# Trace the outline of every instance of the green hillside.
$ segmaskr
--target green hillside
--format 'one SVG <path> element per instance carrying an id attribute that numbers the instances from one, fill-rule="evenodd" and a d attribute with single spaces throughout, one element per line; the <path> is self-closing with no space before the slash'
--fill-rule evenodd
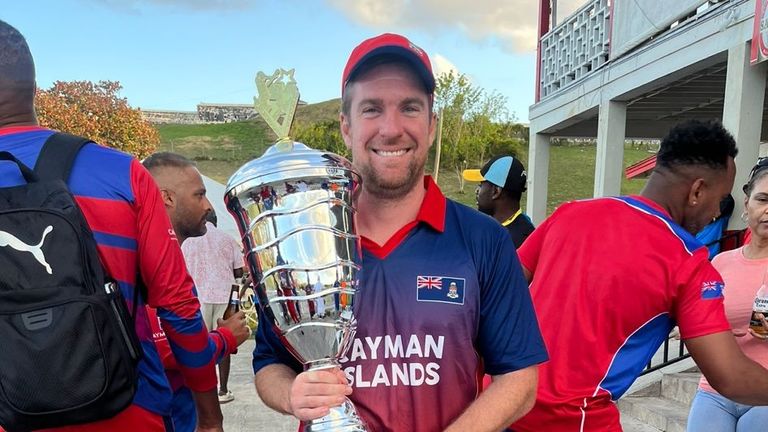
<path id="1" fill-rule="evenodd" d="M 253 121 L 198 125 L 157 125 L 162 140 L 159 150 L 177 152 L 196 160 L 202 173 L 222 183 L 226 183 L 231 174 L 248 161 L 261 155 L 276 138 L 263 121 L 258 119 Z M 575 145 L 554 145 L 550 153 L 551 158 L 549 174 L 548 211 L 553 211 L 556 206 L 564 201 L 592 197 L 593 187 L 596 147 L 589 144 Z M 302 106 L 297 109 L 294 127 L 320 121 L 337 119 L 340 108 L 340 98 L 324 102 Z M 445 195 L 471 206 L 475 205 L 474 184 L 466 184 L 464 192 L 460 191 L 458 174 L 451 170 L 441 167 L 438 182 Z M 624 167 L 650 156 L 648 149 L 625 145 Z M 638 193 L 645 183 L 644 179 L 624 180 L 622 184 L 622 193 Z M 433 164 L 431 159 L 428 163 L 428 172 L 432 170 Z M 523 161 L 527 161 L 527 155 L 521 154 Z"/>
<path id="2" fill-rule="evenodd" d="M 297 126 L 319 122 L 319 121 L 334 120 L 338 119 L 341 108 L 341 99 L 338 98 L 314 104 L 310 104 L 298 107 L 295 117 L 294 128 Z"/>
<path id="3" fill-rule="evenodd" d="M 218 124 L 205 124 L 195 125 L 173 124 L 156 125 L 162 139 L 158 151 L 171 151 L 179 153 L 197 161 L 202 172 L 220 182 L 225 183 L 233 172 L 244 163 L 261 155 L 278 138 L 261 118 L 249 121 Z M 321 103 L 299 106 L 296 113 L 294 126 L 325 120 L 337 119 L 340 108 L 340 98 Z"/>

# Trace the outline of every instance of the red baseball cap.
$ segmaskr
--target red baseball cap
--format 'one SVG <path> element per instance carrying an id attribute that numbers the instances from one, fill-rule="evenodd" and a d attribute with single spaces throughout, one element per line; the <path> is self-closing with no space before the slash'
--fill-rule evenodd
<path id="1" fill-rule="evenodd" d="M 376 57 L 383 55 L 392 55 L 400 57 L 412 65 L 413 69 L 422 80 L 428 93 L 433 94 L 435 87 L 435 80 L 429 58 L 425 51 L 401 35 L 386 33 L 364 41 L 354 48 L 344 69 L 342 80 L 342 94 L 347 83 L 353 78 L 363 64 Z"/>

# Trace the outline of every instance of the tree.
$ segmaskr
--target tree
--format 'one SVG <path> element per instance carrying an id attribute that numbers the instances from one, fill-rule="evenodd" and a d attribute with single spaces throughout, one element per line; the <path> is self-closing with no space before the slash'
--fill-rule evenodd
<path id="1" fill-rule="evenodd" d="M 529 130 L 527 126 L 512 121 L 496 124 L 496 131 L 488 146 L 488 156 L 490 157 L 505 154 L 511 155 L 519 158 L 523 156 L 523 152 L 528 149 Z"/>
<path id="2" fill-rule="evenodd" d="M 462 171 L 471 165 L 479 165 L 485 160 L 490 148 L 496 143 L 509 138 L 502 134 L 509 129 L 504 127 L 509 118 L 506 108 L 506 97 L 496 92 L 487 92 L 471 83 L 465 75 L 450 73 L 440 75 L 437 79 L 435 97 L 435 109 L 443 121 L 441 162 L 451 168 L 457 176 L 462 193 L 464 186 Z"/>
<path id="3" fill-rule="evenodd" d="M 38 120 L 42 126 L 69 133 L 86 137 L 98 143 L 130 153 L 139 158 L 143 158 L 154 152 L 160 141 L 158 132 L 151 124 L 142 118 L 140 110 L 132 108 L 128 105 L 127 99 L 119 97 L 119 91 L 123 88 L 118 81 L 100 81 L 95 84 L 89 81 L 76 81 L 68 82 L 56 81 L 50 89 L 44 90 L 38 89 L 35 102 Z"/>
<path id="4" fill-rule="evenodd" d="M 294 138 L 295 140 L 315 149 L 328 151 L 349 158 L 350 154 L 341 136 L 340 127 L 340 123 L 337 118 L 336 120 L 324 120 L 312 123 L 295 126 Z"/>

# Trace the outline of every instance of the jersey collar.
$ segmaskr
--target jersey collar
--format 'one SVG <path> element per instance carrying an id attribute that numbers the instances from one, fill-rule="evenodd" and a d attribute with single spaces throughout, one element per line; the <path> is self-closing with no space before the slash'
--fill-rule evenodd
<path id="1" fill-rule="evenodd" d="M 664 209 L 661 205 L 654 201 L 639 195 L 629 195 L 629 197 L 637 200 L 660 212 L 662 214 L 671 220 L 673 219 L 666 209 Z"/>
<path id="2" fill-rule="evenodd" d="M 426 192 L 418 213 L 416 217 L 416 221 L 426 223 L 438 232 L 444 232 L 445 222 L 446 199 L 437 185 L 431 176 L 424 176 L 424 185 Z"/>
<path id="3" fill-rule="evenodd" d="M 34 125 L 29 125 L 25 126 L 18 126 L 4 127 L 0 127 L 0 136 L 24 132 L 44 130 L 47 129 L 40 126 Z"/>
<path id="4" fill-rule="evenodd" d="M 502 221 L 502 226 L 506 227 L 512 223 L 517 219 L 517 217 L 521 215 L 521 209 L 518 209 L 512 216 L 508 218 L 503 222 Z"/>
<path id="5" fill-rule="evenodd" d="M 370 252 L 379 259 L 383 259 L 397 247 L 419 223 L 424 223 L 440 233 L 444 232 L 445 224 L 446 199 L 431 176 L 425 176 L 423 184 L 426 190 L 425 195 L 415 219 L 404 226 L 395 233 L 381 246 L 366 237 L 362 236 L 361 241 L 363 248 Z"/>

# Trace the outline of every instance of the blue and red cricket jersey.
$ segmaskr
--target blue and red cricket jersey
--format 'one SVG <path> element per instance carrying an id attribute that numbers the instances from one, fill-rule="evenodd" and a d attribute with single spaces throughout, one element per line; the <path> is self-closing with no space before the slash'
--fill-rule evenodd
<path id="1" fill-rule="evenodd" d="M 76 158 L 68 184 L 93 233 L 101 260 L 108 275 L 117 280 L 126 301 L 131 304 L 138 274 L 147 286 L 146 303 L 156 309 L 187 386 L 196 391 L 207 391 L 216 388 L 215 362 L 237 341 L 229 330 L 208 333 L 201 317 L 192 279 L 187 272 L 179 245 L 174 234 L 154 180 L 133 156 L 92 143 L 85 145 Z M 139 382 L 134 404 L 162 416 L 170 414 L 171 391 L 155 346 L 144 306 L 145 300 L 141 296 L 136 318 L 136 331 L 143 347 L 144 357 L 139 364 Z M 9 151 L 30 168 L 34 166 L 43 143 L 54 131 L 38 127 L 11 127 L 0 129 L 0 150 Z M 5 187 L 23 184 L 24 180 L 14 163 L 2 163 L 0 167 L 0 186 Z"/>
<path id="2" fill-rule="evenodd" d="M 614 402 L 624 394 L 677 323 L 683 340 L 729 330 L 723 307 L 723 280 L 707 259 L 708 250 L 680 226 L 656 203 L 638 196 L 587 200 L 564 204 L 537 228 L 518 251 L 522 265 L 534 274 L 530 289 L 551 360 L 539 368 L 539 385 L 536 404 L 532 411 L 511 427 L 516 431 L 545 431 L 605 432 L 620 431 L 619 414 Z"/>
<path id="3" fill-rule="evenodd" d="M 355 312 L 358 323 L 356 335 L 342 363 L 342 369 L 353 386 L 352 400 L 371 431 L 443 431 L 478 397 L 483 370 L 492 375 L 501 375 L 546 361 L 547 357 L 524 278 L 513 246 L 504 228 L 492 219 L 474 210 L 446 199 L 429 176 L 425 180 L 426 195 L 416 220 L 404 227 L 382 247 L 364 238 L 360 286 L 355 299 Z M 256 372 L 265 366 L 279 361 L 300 369 L 280 344 L 268 323 L 260 322 L 253 364 Z"/>

